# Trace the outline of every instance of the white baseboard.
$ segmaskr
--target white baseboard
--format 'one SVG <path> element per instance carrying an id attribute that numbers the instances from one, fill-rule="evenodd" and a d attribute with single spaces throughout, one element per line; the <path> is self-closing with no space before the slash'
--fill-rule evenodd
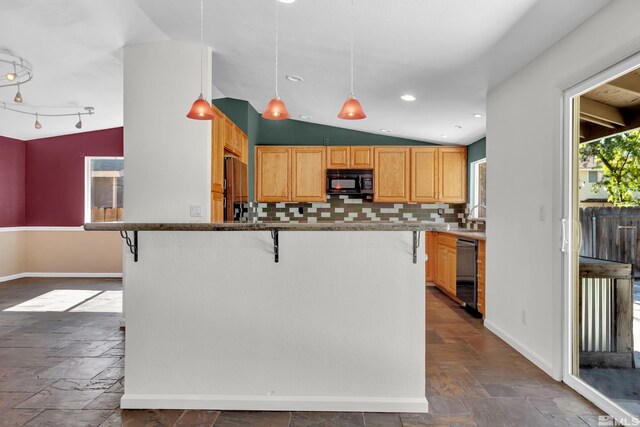
<path id="1" fill-rule="evenodd" d="M 120 403 L 121 409 L 190 409 L 213 410 L 246 410 L 279 411 L 329 411 L 352 412 L 397 412 L 428 413 L 428 404 L 426 398 L 382 398 L 332 397 L 256 396 L 247 396 L 183 395 L 149 395 L 129 394 L 125 392 Z"/>
<path id="2" fill-rule="evenodd" d="M 57 272 L 25 272 L 23 273 L 0 277 L 0 282 L 4 282 L 24 278 L 122 278 L 122 273 L 104 273 L 82 272 L 77 273 Z"/>
<path id="3" fill-rule="evenodd" d="M 537 366 L 554 379 L 558 381 L 562 381 L 562 378 L 554 374 L 554 370 L 551 364 L 545 360 L 536 353 L 499 327 L 490 321 L 485 319 L 484 326 L 491 331 Z"/>

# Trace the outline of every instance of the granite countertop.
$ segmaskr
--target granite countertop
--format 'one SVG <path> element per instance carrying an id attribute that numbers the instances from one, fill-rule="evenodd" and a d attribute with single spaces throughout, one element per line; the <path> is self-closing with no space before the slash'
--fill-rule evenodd
<path id="1" fill-rule="evenodd" d="M 469 238 L 477 240 L 486 240 L 486 234 L 484 231 L 480 231 L 470 230 L 462 228 L 452 228 L 441 232 L 446 232 L 446 233 L 461 237 Z"/>
<path id="2" fill-rule="evenodd" d="M 340 222 L 332 223 L 325 223 L 197 223 L 86 223 L 83 228 L 88 231 L 269 231 L 273 230 L 282 231 L 433 231 L 446 232 L 450 228 L 448 224 L 407 222 L 396 223 L 390 222 Z"/>

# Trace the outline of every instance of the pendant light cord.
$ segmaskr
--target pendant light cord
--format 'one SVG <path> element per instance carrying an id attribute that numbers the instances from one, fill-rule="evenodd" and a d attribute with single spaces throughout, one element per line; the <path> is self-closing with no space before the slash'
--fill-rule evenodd
<path id="1" fill-rule="evenodd" d="M 351 54 L 350 58 L 351 64 L 351 97 L 354 97 L 354 33 L 355 15 L 354 0 L 351 0 L 351 27 L 350 25 L 351 33 Z"/>
<path id="2" fill-rule="evenodd" d="M 201 96 L 203 93 L 203 61 L 204 51 L 203 47 L 204 41 L 204 0 L 201 0 L 201 11 L 200 9 L 201 15 L 200 25 L 201 39 L 201 56 L 200 54 L 201 66 L 200 70 L 201 72 L 201 79 L 200 83 L 201 89 Z"/>
<path id="3" fill-rule="evenodd" d="M 275 75 L 275 92 L 276 98 L 279 98 L 278 93 L 278 53 L 279 49 L 278 30 L 278 0 L 274 0 L 275 4 L 275 32 L 276 30 L 275 37 Z"/>

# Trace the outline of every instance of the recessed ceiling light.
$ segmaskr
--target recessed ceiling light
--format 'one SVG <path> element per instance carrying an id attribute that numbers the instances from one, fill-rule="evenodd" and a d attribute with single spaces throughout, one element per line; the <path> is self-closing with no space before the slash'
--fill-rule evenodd
<path id="1" fill-rule="evenodd" d="M 462 129 L 462 126 L 460 125 L 454 125 L 454 128 L 458 129 Z"/>
<path id="2" fill-rule="evenodd" d="M 401 99 L 405 101 L 412 102 L 416 100 L 416 97 L 410 94 L 405 94 L 401 96 Z"/>
<path id="3" fill-rule="evenodd" d="M 482 118 L 483 116 L 483 115 L 479 113 L 475 113 L 474 115 L 473 113 L 473 117 L 478 118 Z"/>
<path id="4" fill-rule="evenodd" d="M 302 82 L 303 80 L 303 78 L 297 75 L 286 75 L 286 79 L 293 82 Z"/>
<path id="5" fill-rule="evenodd" d="M 447 136 L 448 135 L 444 134 L 439 135 L 443 138 L 447 138 Z"/>
<path id="6" fill-rule="evenodd" d="M 380 129 L 381 132 L 390 133 L 392 132 L 392 130 L 383 128 Z"/>
<path id="7" fill-rule="evenodd" d="M 295 2 L 295 0 L 278 0 L 279 2 L 287 4 L 290 4 Z"/>
<path id="8" fill-rule="evenodd" d="M 312 117 L 307 115 L 300 115 L 299 117 L 303 119 L 309 120 L 313 118 Z"/>

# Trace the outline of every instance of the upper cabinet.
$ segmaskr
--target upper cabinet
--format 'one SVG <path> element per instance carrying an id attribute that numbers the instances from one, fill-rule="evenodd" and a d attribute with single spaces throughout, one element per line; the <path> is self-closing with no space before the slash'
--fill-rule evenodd
<path id="1" fill-rule="evenodd" d="M 224 125 L 225 123 L 223 119 L 214 119 L 212 122 L 212 136 L 211 159 L 211 192 L 223 193 L 224 189 Z M 214 106 L 214 111 L 218 117 L 223 117 L 222 113 Z"/>
<path id="2" fill-rule="evenodd" d="M 374 151 L 373 147 L 367 146 L 350 146 L 351 162 L 351 168 L 356 169 L 374 169 Z"/>
<path id="3" fill-rule="evenodd" d="M 411 196 L 410 200 L 413 202 L 428 203 L 433 203 L 438 201 L 438 196 L 437 192 L 438 188 L 438 147 L 413 147 L 411 150 Z"/>
<path id="4" fill-rule="evenodd" d="M 438 175 L 439 179 L 438 186 L 438 201 L 446 203 L 465 203 L 467 198 L 467 191 L 466 187 L 467 183 L 467 152 L 466 147 L 438 147 Z"/>
<path id="5" fill-rule="evenodd" d="M 262 202 L 282 202 L 290 200 L 291 176 L 291 149 L 288 147 L 256 147 L 256 163 L 255 188 L 256 200 Z"/>
<path id="6" fill-rule="evenodd" d="M 375 185 L 374 198 L 374 202 L 408 202 L 410 198 L 410 149 L 407 147 L 375 147 L 374 152 L 374 187 Z"/>
<path id="7" fill-rule="evenodd" d="M 349 146 L 330 146 L 326 148 L 327 152 L 327 169 L 346 169 L 350 168 L 351 151 Z"/>
<path id="8" fill-rule="evenodd" d="M 291 166 L 292 175 L 291 179 L 292 185 L 291 200 L 301 202 L 326 201 L 326 155 L 325 147 L 322 146 L 316 147 L 295 147 L 291 148 L 291 157 L 292 161 Z"/>
<path id="9" fill-rule="evenodd" d="M 374 169 L 374 149 L 370 146 L 327 146 L 327 169 Z"/>

